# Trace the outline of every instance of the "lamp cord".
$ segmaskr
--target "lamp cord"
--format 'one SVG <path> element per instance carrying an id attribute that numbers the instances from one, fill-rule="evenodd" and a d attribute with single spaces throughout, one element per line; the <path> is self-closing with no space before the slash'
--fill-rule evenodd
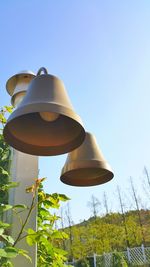
<path id="1" fill-rule="evenodd" d="M 42 67 L 38 70 L 37 75 L 37 76 L 42 74 L 41 73 L 42 71 L 44 74 L 48 74 L 48 72 L 46 68 L 44 67 Z"/>

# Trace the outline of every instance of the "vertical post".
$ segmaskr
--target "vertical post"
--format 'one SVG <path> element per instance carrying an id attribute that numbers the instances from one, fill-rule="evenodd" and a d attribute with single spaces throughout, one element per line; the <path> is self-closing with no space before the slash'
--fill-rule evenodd
<path id="1" fill-rule="evenodd" d="M 106 255 L 104 251 L 103 255 L 103 259 L 104 267 L 106 267 Z"/>
<path id="2" fill-rule="evenodd" d="M 131 248 L 127 247 L 127 255 L 129 263 L 131 263 L 131 260 L 130 249 Z"/>
<path id="3" fill-rule="evenodd" d="M 9 202 L 14 205 L 23 204 L 29 207 L 31 206 L 32 195 L 26 193 L 26 188 L 30 186 L 34 183 L 34 178 L 38 178 L 38 157 L 22 153 L 12 148 L 12 154 L 11 175 L 12 181 L 20 183 L 19 187 L 11 190 L 9 197 Z M 29 71 L 21 71 L 9 79 L 6 84 L 6 88 L 11 97 L 12 106 L 16 107 L 20 104 L 24 97 L 31 81 L 35 76 L 35 74 Z M 37 267 L 37 250 L 36 246 L 29 247 L 25 241 L 25 239 L 23 239 L 17 243 L 17 247 L 25 250 L 29 251 L 29 255 L 32 260 L 31 264 L 25 257 L 21 256 L 17 256 L 13 261 L 15 267 Z M 13 214 L 11 219 L 12 221 L 12 227 L 11 231 L 14 239 L 15 240 L 21 228 L 20 220 Z M 36 208 L 32 213 L 28 222 L 27 228 L 31 228 L 36 232 Z M 28 211 L 19 214 L 23 223 Z"/>
<path id="4" fill-rule="evenodd" d="M 146 257 L 144 244 L 141 245 L 142 253 L 144 262 L 145 264 L 147 260 Z"/>
<path id="5" fill-rule="evenodd" d="M 20 183 L 19 187 L 13 189 L 11 193 L 10 194 L 10 201 L 13 205 L 22 204 L 29 206 L 31 205 L 31 201 L 32 197 L 31 194 L 27 194 L 25 189 L 27 188 L 25 187 L 31 186 L 34 182 L 34 178 L 38 178 L 38 157 L 36 156 L 28 155 L 13 149 L 13 156 L 12 160 L 11 173 L 12 181 L 18 182 Z M 19 266 L 24 267 L 36 267 L 37 265 L 36 261 L 37 255 L 36 250 L 36 246 L 29 247 L 26 242 L 24 238 L 22 240 L 18 242 L 17 247 L 29 251 L 29 255 L 32 259 L 32 263 L 24 257 L 22 256 L 17 256 L 15 260 L 14 258 L 13 264 L 14 262 L 14 266 L 19 267 Z M 12 217 L 12 235 L 15 240 L 21 227 L 20 223 L 18 219 L 14 214 Z M 28 228 L 32 228 L 35 232 L 36 230 L 36 210 L 34 210 L 28 222 L 27 227 Z M 24 212 L 20 214 L 23 221 L 25 220 L 27 213 L 28 212 Z"/>
<path id="6" fill-rule="evenodd" d="M 75 259 L 74 260 L 74 257 L 72 262 L 74 267 L 75 265 Z"/>
<path id="7" fill-rule="evenodd" d="M 96 267 L 96 253 L 94 253 L 93 257 L 94 263 L 94 267 Z"/>

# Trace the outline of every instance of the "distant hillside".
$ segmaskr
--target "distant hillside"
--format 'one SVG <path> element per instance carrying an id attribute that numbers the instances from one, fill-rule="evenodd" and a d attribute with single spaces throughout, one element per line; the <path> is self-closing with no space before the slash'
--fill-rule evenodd
<path id="1" fill-rule="evenodd" d="M 150 210 L 139 210 L 141 221 L 140 223 L 138 211 L 134 210 L 130 210 L 123 215 L 119 213 L 110 213 L 104 216 L 100 217 L 92 217 L 87 220 L 85 220 L 79 224 L 73 225 L 69 227 L 64 229 L 69 235 L 69 240 L 65 240 L 61 246 L 69 252 L 69 259 L 73 258 L 77 259 L 86 256 L 90 256 L 94 254 L 94 253 L 101 254 L 105 252 L 109 252 L 115 249 L 119 251 L 126 249 L 127 245 L 131 247 L 139 246 L 143 243 L 148 246 L 150 245 Z"/>

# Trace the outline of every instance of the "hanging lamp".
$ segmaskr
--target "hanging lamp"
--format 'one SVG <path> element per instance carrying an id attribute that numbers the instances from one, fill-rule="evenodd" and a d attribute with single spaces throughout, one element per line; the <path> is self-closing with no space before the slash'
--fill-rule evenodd
<path id="1" fill-rule="evenodd" d="M 18 106 L 18 105 L 23 99 L 25 95 L 28 88 L 29 84 L 33 78 L 35 78 L 36 75 L 32 72 L 27 70 L 22 70 L 24 71 L 19 72 L 8 79 L 7 83 L 6 84 L 6 89 L 8 93 L 11 97 L 11 103 L 14 107 Z"/>
<path id="2" fill-rule="evenodd" d="M 109 164 L 108 164 L 99 148 L 95 138 L 92 134 L 87 132 L 86 135 L 84 142 L 82 143 L 80 147 L 69 153 L 65 164 L 62 170 L 60 179 L 63 183 L 74 186 L 90 186 L 97 185 L 105 183 L 109 181 L 113 178 L 114 175 L 112 170 Z"/>
<path id="3" fill-rule="evenodd" d="M 69 152 L 81 145 L 85 137 L 85 131 L 80 118 L 74 111 L 67 94 L 63 82 L 58 78 L 49 74 L 45 68 L 40 68 L 35 78 L 30 83 L 26 94 L 19 106 L 9 117 L 4 129 L 4 137 L 7 143 L 14 148 L 25 153 L 40 156 L 56 155 Z"/>

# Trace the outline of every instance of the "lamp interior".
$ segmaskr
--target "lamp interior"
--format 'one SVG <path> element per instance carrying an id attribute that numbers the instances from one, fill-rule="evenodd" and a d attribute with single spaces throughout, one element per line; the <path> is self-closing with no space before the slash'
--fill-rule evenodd
<path id="1" fill-rule="evenodd" d="M 43 120 L 38 112 L 34 112 L 17 117 L 9 122 L 5 128 L 4 135 L 6 135 L 7 139 L 11 143 L 13 147 L 23 152 L 35 155 L 56 155 L 66 153 L 74 149 L 79 146 L 84 139 L 84 131 L 82 127 L 74 120 L 68 117 L 60 114 L 57 120 L 51 122 Z"/>

